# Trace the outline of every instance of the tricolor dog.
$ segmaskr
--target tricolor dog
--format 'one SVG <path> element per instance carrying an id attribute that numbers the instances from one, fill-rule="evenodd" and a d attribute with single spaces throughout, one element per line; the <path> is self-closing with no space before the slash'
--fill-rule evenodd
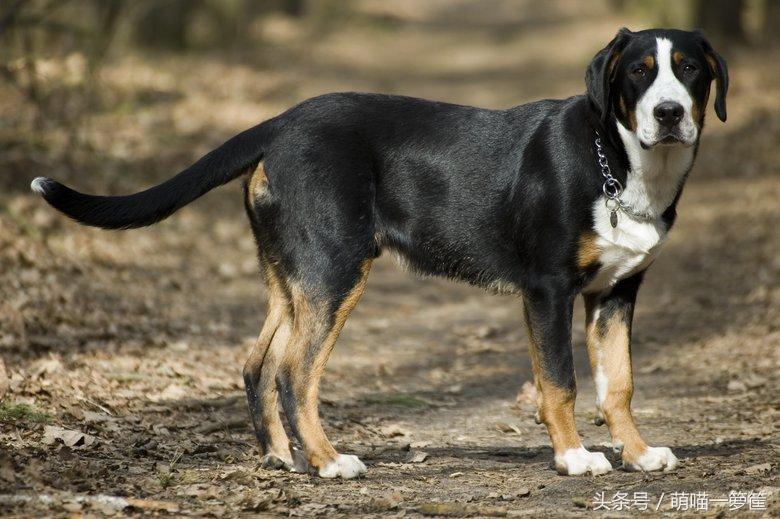
<path id="1" fill-rule="evenodd" d="M 637 290 L 674 222 L 683 185 L 696 157 L 712 80 L 716 83 L 715 113 L 726 121 L 727 66 L 701 33 L 658 29 L 634 32 L 624 29 L 592 59 L 586 73 L 587 93 L 562 100 L 543 100 L 503 110 L 491 110 L 391 95 L 339 93 L 312 98 L 236 136 L 162 184 L 129 196 L 88 196 L 47 178 L 35 178 L 31 188 L 57 209 L 80 223 L 112 230 L 152 225 L 209 191 L 238 177 L 246 177 L 244 202 L 256 241 L 262 274 L 268 288 L 268 314 L 243 370 L 249 409 L 266 467 L 308 471 L 323 477 L 355 478 L 367 470 L 356 456 L 338 453 L 326 436 L 318 416 L 318 388 L 321 375 L 343 325 L 362 294 L 373 260 L 385 250 L 393 251 L 415 272 L 446 277 L 523 297 L 537 396 L 537 419 L 547 427 L 554 450 L 554 465 L 560 474 L 603 474 L 613 468 L 604 455 L 584 448 L 574 420 L 576 388 L 572 352 L 572 314 L 576 296 L 582 293 L 587 311 L 587 345 L 597 391 L 597 421 L 607 424 L 627 470 L 671 470 L 679 461 L 668 447 L 650 447 L 640 434 L 632 414 L 631 325 Z M 291 437 L 280 419 L 279 404 L 287 417 Z"/>

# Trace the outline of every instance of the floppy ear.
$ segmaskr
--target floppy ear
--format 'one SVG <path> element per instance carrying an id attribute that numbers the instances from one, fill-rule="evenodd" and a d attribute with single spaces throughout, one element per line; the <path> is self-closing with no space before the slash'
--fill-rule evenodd
<path id="1" fill-rule="evenodd" d="M 613 40 L 604 48 L 595 55 L 586 72 L 585 80 L 589 99 L 600 112 L 602 121 L 606 123 L 610 112 L 610 87 L 614 78 L 615 66 L 621 53 L 633 34 L 628 28 L 621 28 Z"/>
<path id="2" fill-rule="evenodd" d="M 701 46 L 708 64 L 712 78 L 716 81 L 716 97 L 714 107 L 717 115 L 720 120 L 725 122 L 727 117 L 726 104 L 726 98 L 729 82 L 728 72 L 726 62 L 712 47 L 707 39 L 701 31 L 695 31 L 699 37 Z"/>

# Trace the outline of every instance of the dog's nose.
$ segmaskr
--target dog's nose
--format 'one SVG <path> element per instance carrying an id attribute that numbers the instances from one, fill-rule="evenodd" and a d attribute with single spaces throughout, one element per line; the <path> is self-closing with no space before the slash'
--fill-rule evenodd
<path id="1" fill-rule="evenodd" d="M 659 123 L 664 127 L 671 128 L 680 122 L 684 114 L 684 109 L 682 105 L 676 102 L 670 101 L 659 103 L 654 109 L 654 116 Z"/>

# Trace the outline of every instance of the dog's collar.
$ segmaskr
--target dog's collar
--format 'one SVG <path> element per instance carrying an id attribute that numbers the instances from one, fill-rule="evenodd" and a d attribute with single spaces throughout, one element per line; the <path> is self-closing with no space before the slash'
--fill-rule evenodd
<path id="1" fill-rule="evenodd" d="M 605 205 L 610 214 L 610 223 L 613 228 L 616 228 L 618 223 L 618 211 L 622 211 L 629 216 L 639 220 L 651 221 L 655 218 L 648 213 L 644 213 L 633 210 L 630 205 L 622 200 L 621 195 L 623 191 L 623 187 L 620 181 L 612 175 L 599 133 L 595 131 L 596 137 L 594 141 L 597 157 L 597 161 L 604 179 L 602 190 L 605 197 Z"/>

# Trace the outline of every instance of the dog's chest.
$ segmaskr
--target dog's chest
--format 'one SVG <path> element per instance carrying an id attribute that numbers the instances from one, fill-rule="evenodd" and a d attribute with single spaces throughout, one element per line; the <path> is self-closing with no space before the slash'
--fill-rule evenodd
<path id="1" fill-rule="evenodd" d="M 693 162 L 694 152 L 692 148 L 664 148 L 653 150 L 644 150 L 634 135 L 617 123 L 618 130 L 631 166 L 621 198 L 636 213 L 647 215 L 647 218 L 636 218 L 619 210 L 617 226 L 613 228 L 610 221 L 610 212 L 605 205 L 605 200 L 603 196 L 595 200 L 592 211 L 594 221 L 593 230 L 596 235 L 599 269 L 585 288 L 584 292 L 597 292 L 607 289 L 619 281 L 647 268 L 657 256 L 667 237 L 668 227 L 662 216 L 678 195 L 685 178 Z"/>
<path id="2" fill-rule="evenodd" d="M 619 212 L 617 227 L 613 228 L 610 222 L 610 216 L 602 198 L 594 203 L 594 228 L 598 253 L 599 268 L 594 277 L 585 288 L 585 292 L 595 292 L 603 290 L 628 277 L 648 267 L 657 256 L 667 236 L 667 225 L 660 219 L 649 221 L 633 219 L 624 213 Z"/>

